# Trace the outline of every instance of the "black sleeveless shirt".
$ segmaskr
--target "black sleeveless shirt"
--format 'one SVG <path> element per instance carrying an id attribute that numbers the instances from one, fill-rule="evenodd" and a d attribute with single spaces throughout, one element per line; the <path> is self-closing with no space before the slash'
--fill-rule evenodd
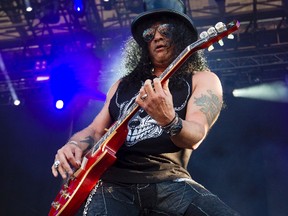
<path id="1" fill-rule="evenodd" d="M 103 174 L 102 178 L 104 181 L 124 183 L 154 183 L 162 181 L 173 180 L 180 178 L 191 178 L 187 170 L 187 166 L 192 150 L 179 148 L 172 142 L 170 138 L 144 110 L 138 115 L 134 116 L 128 125 L 129 132 L 126 140 L 122 146 L 116 154 L 117 158 L 116 162 Z M 110 102 L 109 109 L 110 114 L 113 121 L 117 121 L 122 116 L 132 104 L 137 94 L 143 83 L 139 81 L 139 83 L 135 83 L 128 85 L 120 84 Z M 173 97 L 173 101 L 175 110 L 182 119 L 185 119 L 186 112 L 188 101 L 192 93 L 192 74 L 185 79 L 184 78 L 173 88 L 169 88 Z"/>

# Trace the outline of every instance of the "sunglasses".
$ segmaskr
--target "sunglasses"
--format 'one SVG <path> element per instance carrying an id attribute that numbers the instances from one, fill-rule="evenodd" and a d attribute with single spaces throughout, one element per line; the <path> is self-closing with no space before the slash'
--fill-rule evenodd
<path id="1" fill-rule="evenodd" d="M 143 32 L 142 36 L 145 42 L 149 42 L 154 38 L 156 31 L 157 30 L 161 35 L 166 37 L 168 38 L 172 38 L 172 34 L 174 27 L 172 24 L 162 24 L 154 27 L 149 28 L 143 31 Z"/>

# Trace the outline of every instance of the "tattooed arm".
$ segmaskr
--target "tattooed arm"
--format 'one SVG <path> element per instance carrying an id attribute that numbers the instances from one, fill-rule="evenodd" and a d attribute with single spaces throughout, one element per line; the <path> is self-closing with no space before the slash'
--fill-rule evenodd
<path id="1" fill-rule="evenodd" d="M 207 71 L 199 72 L 194 75 L 192 79 L 193 87 L 193 91 L 192 96 L 189 100 L 185 120 L 183 120 L 183 127 L 181 131 L 178 135 L 171 137 L 172 141 L 179 147 L 184 148 L 196 149 L 201 143 L 206 136 L 210 128 L 214 124 L 218 117 L 220 113 L 222 106 L 223 101 L 222 96 L 222 88 L 221 83 L 218 77 L 214 73 Z"/>
<path id="2" fill-rule="evenodd" d="M 103 136 L 105 132 L 105 128 L 109 127 L 111 123 L 111 118 L 109 113 L 108 108 L 110 101 L 116 90 L 118 86 L 119 82 L 116 82 L 111 88 L 107 95 L 106 101 L 102 109 L 89 126 L 78 132 L 74 134 L 64 146 L 58 150 L 55 156 L 55 162 L 57 159 L 60 163 L 58 169 L 53 166 L 51 167 L 53 175 L 56 177 L 58 177 L 58 171 L 64 180 L 67 176 L 67 173 L 71 175 L 73 172 L 72 167 L 78 167 L 81 165 L 81 161 L 84 153 L 91 148 L 94 144 L 96 142 Z"/>

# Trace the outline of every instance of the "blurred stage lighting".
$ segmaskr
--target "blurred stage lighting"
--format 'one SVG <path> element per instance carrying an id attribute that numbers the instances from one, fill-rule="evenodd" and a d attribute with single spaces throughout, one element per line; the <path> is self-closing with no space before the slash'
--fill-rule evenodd
<path id="1" fill-rule="evenodd" d="M 48 76 L 37 76 L 36 79 L 37 82 L 46 81 L 48 81 L 50 78 L 50 76 L 46 75 Z"/>
<path id="2" fill-rule="evenodd" d="M 50 70 L 50 87 L 52 95 L 54 99 L 54 101 L 57 101 L 60 99 L 66 103 L 69 104 L 79 90 L 78 80 L 77 82 L 75 75 L 75 70 L 68 64 L 62 64 Z M 61 107 L 61 102 L 59 100 L 59 106 Z"/>
<path id="3" fill-rule="evenodd" d="M 3 59 L 1 52 L 0 55 L 0 73 L 1 71 L 5 79 L 5 81 L 8 87 L 8 89 L 13 100 L 13 102 L 16 106 L 17 103 L 19 105 L 17 101 L 19 101 L 18 98 L 17 94 L 12 84 L 11 79 L 6 68 L 5 63 Z M 16 105 L 15 103 L 16 100 Z"/>
<path id="4" fill-rule="evenodd" d="M 56 108 L 58 109 L 62 109 L 64 106 L 64 101 L 62 100 L 57 100 L 55 104 Z"/>
<path id="5" fill-rule="evenodd" d="M 33 8 L 29 6 L 29 7 L 26 8 L 26 12 L 32 12 Z"/>
<path id="6" fill-rule="evenodd" d="M 21 101 L 20 103 L 20 100 L 16 99 L 15 101 L 14 99 L 14 105 L 16 106 L 20 105 Z"/>
<path id="7" fill-rule="evenodd" d="M 34 67 L 36 71 L 38 71 L 42 70 L 42 71 L 47 69 L 47 62 L 48 61 L 44 60 L 39 61 L 39 60 L 35 62 L 35 66 Z"/>
<path id="8" fill-rule="evenodd" d="M 32 6 L 30 2 L 30 0 L 24 0 L 24 3 L 26 12 L 32 12 L 33 9 Z"/>
<path id="9" fill-rule="evenodd" d="M 73 8 L 76 13 L 76 14 L 81 16 L 84 15 L 84 8 L 85 10 L 84 5 L 84 1 L 82 0 L 74 0 L 73 3 L 74 4 Z"/>
<path id="10" fill-rule="evenodd" d="M 258 85 L 239 89 L 236 89 L 232 92 L 234 97 L 238 97 L 256 99 L 270 101 L 279 102 L 283 102 L 288 103 L 288 87 L 286 83 L 281 81 L 277 81 L 279 82 L 267 83 Z"/>

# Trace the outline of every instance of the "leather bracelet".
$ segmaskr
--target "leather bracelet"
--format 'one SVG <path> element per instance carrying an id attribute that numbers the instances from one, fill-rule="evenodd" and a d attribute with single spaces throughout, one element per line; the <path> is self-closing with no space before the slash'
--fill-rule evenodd
<path id="1" fill-rule="evenodd" d="M 164 126 L 162 126 L 162 129 L 165 131 L 169 130 L 173 124 L 174 125 L 177 121 L 178 115 L 175 111 L 175 116 L 172 120 L 171 122 Z"/>
<path id="2" fill-rule="evenodd" d="M 171 137 L 176 135 L 179 134 L 182 129 L 183 125 L 182 124 L 182 120 L 178 115 L 176 112 L 174 119 L 167 125 L 161 128 L 168 134 L 169 134 L 170 138 Z"/>

